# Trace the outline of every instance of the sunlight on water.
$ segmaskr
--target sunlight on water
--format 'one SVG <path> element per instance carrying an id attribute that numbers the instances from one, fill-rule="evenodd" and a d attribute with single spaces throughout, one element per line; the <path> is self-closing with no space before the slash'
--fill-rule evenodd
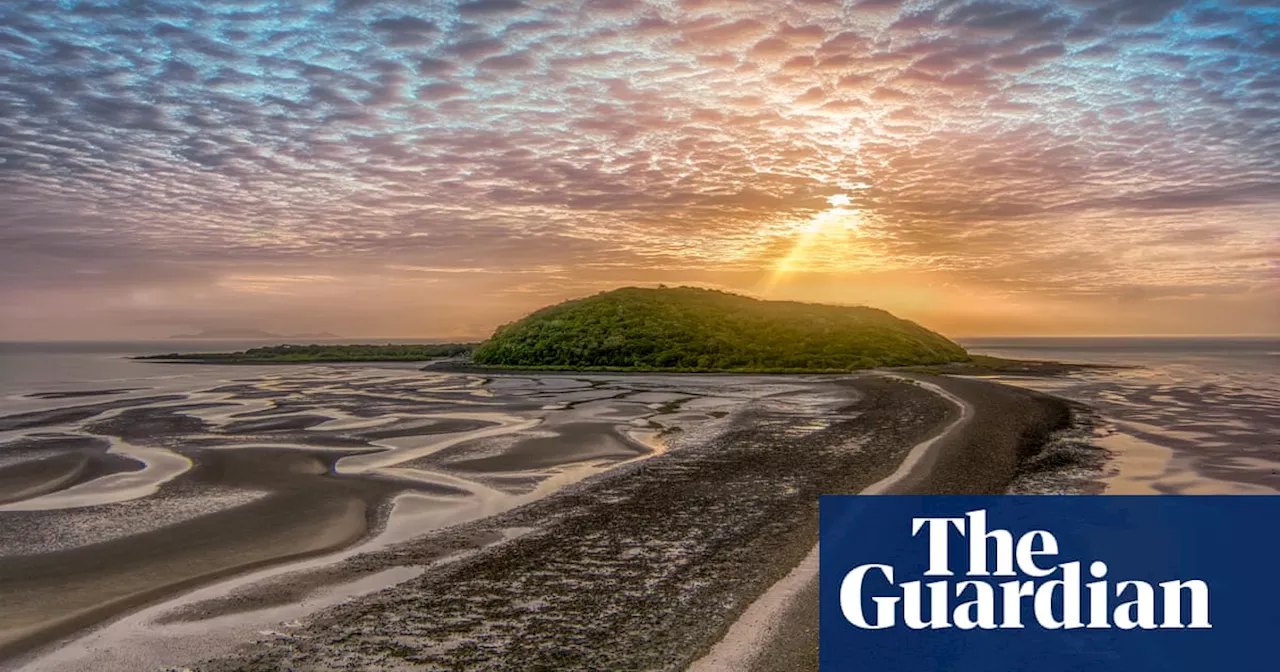
<path id="1" fill-rule="evenodd" d="M 1065 378 L 1047 379 L 1022 378 L 1005 380 L 1086 403 L 1101 411 L 1106 423 L 1097 442 L 1115 454 L 1112 467 L 1118 471 L 1107 490 L 1118 494 L 1158 492 L 1188 494 L 1274 493 L 1280 490 L 1280 447 L 1274 438 L 1280 434 L 1280 356 L 1280 341 L 1272 339 L 1202 339 L 1090 338 L 1082 339 L 1012 338 L 1008 339 L 978 339 L 962 342 L 971 352 L 1021 359 L 1038 359 L 1131 366 L 1138 368 L 1084 371 Z"/>

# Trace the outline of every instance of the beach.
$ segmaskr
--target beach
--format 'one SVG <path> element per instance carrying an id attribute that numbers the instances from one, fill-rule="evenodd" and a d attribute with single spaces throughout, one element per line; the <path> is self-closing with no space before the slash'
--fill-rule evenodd
<path id="1" fill-rule="evenodd" d="M 669 665 L 693 660 L 723 633 L 739 610 L 799 563 L 815 542 L 818 494 L 857 491 L 896 472 L 912 448 L 960 417 L 961 410 L 917 380 L 879 373 L 850 376 L 492 375 L 440 374 L 402 367 L 300 367 L 248 375 L 239 367 L 221 384 L 184 394 L 82 390 L 38 397 L 47 408 L 6 415 L 3 469 L 29 496 L 7 502 L 0 515 L 7 544 L 0 562 L 7 600 L 0 610 L 5 656 L 36 669 L 129 669 L 231 656 L 202 664 L 209 670 L 325 664 L 383 667 L 396 659 L 448 667 L 515 665 L 516 660 L 591 666 Z M 908 489 L 998 492 L 1015 474 L 1019 450 L 1040 443 L 1070 415 L 1049 397 L 986 384 L 949 381 L 983 410 L 988 395 L 1011 421 L 992 429 L 970 420 L 941 439 L 946 443 L 910 469 Z M 307 616 L 305 604 L 341 585 L 357 592 L 401 579 L 398 585 L 312 615 L 287 634 L 239 652 L 236 647 L 289 615 Z M 104 478 L 67 477 L 62 469 L 107 455 L 133 465 Z M 128 613 L 127 617 L 78 639 L 66 637 Z M 317 646 L 338 631 L 345 644 L 336 651 Z M 30 471 L 53 460 L 62 465 L 39 478 Z M 628 632 L 638 644 L 608 643 Z M 1008 454 L 973 448 L 995 442 Z"/>
<path id="2" fill-rule="evenodd" d="M 986 380 L 889 371 L 839 375 L 714 375 L 437 372 L 408 365 L 267 367 L 137 364 L 148 376 L 9 389 L 0 423 L 0 586 L 9 598 L 0 608 L 0 669 L 63 670 L 206 669 L 526 669 L 530 666 L 621 669 L 816 669 L 816 580 L 817 505 L 820 494 L 1062 492 L 1103 492 L 1118 486 L 1117 465 L 1138 458 L 1106 443 L 1112 418 L 1093 406 L 1040 391 L 1086 377 Z"/>
<path id="3" fill-rule="evenodd" d="M 965 342 L 971 351 L 1019 359 L 1040 358 L 1091 364 L 1120 365 L 1125 368 L 1084 369 L 1071 375 L 1046 377 L 994 376 L 990 380 L 1044 392 L 1086 405 L 1095 413 L 1096 426 L 1091 441 L 1112 455 L 1102 491 L 1112 494 L 1278 494 L 1280 487 L 1280 375 L 1280 340 L 1273 338 L 1170 338 L 1054 338 L 982 339 Z"/>

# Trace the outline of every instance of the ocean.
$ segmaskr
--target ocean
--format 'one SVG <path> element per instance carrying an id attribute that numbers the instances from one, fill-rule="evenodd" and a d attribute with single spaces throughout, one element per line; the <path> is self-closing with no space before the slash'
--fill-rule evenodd
<path id="1" fill-rule="evenodd" d="M 269 341 L 200 340 L 0 342 L 0 414 L 40 410 L 75 403 L 74 398 L 61 400 L 41 397 L 61 393 L 111 389 L 127 389 L 137 394 L 180 393 L 195 391 L 227 381 L 266 375 L 279 375 L 285 371 L 279 366 L 175 364 L 132 360 L 134 356 L 155 354 L 238 351 L 254 347 L 278 345 L 283 341 L 278 339 Z M 365 366 L 418 368 L 415 364 L 379 363 Z M 432 342 L 407 339 L 393 339 L 397 343 Z M 87 396 L 78 403 L 88 403 L 96 397 Z M 320 341 L 331 344 L 351 341 Z M 384 342 L 379 339 L 359 342 Z"/>
<path id="2" fill-rule="evenodd" d="M 1107 492 L 1121 494 L 1280 493 L 1280 338 L 988 338 L 960 340 L 971 352 L 1004 357 L 1125 366 L 1133 368 L 1088 370 L 1059 378 L 1000 377 L 1001 382 L 1041 390 L 1087 404 L 1098 412 L 1094 442 L 1111 452 Z M 118 395 L 76 395 L 87 391 L 124 390 L 120 396 L 187 393 L 246 378 L 287 375 L 288 369 L 278 366 L 224 366 L 144 362 L 127 359 L 130 355 L 241 349 L 275 342 L 154 341 L 150 342 L 0 342 L 0 415 L 99 402 Z M 412 364 L 360 365 L 409 369 Z"/>
<path id="3" fill-rule="evenodd" d="M 960 340 L 971 353 L 1013 358 L 1124 366 L 1133 368 L 1088 370 L 1059 378 L 1000 377 L 1001 382 L 1032 388 L 1086 404 L 1096 410 L 1100 419 L 1093 441 L 1111 453 L 1105 491 L 1112 494 L 1275 494 L 1280 491 L 1280 338 L 1111 338 L 993 338 Z"/>
<path id="4" fill-rule="evenodd" d="M 818 492 L 817 473 L 860 473 L 824 460 L 847 459 L 815 442 L 763 464 L 752 442 L 725 450 L 723 418 L 742 417 L 753 436 L 780 443 L 810 441 L 844 416 L 849 391 L 822 376 L 506 376 L 499 378 L 420 372 L 416 363 L 230 366 L 155 363 L 128 359 L 144 353 L 241 349 L 262 343 L 165 341 L 145 343 L 0 343 L 0 464 L 11 499 L 0 502 L 0 577 L 8 579 L 0 619 L 28 619 L 0 635 L 37 641 L 55 631 L 48 623 L 147 591 L 168 590 L 171 598 L 51 649 L 32 666 L 50 670 L 148 669 L 223 655 L 269 631 L 289 632 L 314 610 L 350 600 L 378 600 L 378 591 L 412 580 L 435 561 L 480 563 L 438 594 L 413 582 L 405 624 L 448 617 L 487 636 L 514 612 L 536 620 L 541 609 L 513 612 L 508 605 L 556 594 L 621 594 L 622 587 L 680 579 L 675 590 L 652 591 L 657 611 L 636 610 L 638 624 L 750 565 L 761 546 L 744 546 L 764 529 L 791 530 L 813 511 L 797 494 Z M 1101 487 L 1112 493 L 1275 493 L 1280 490 L 1280 340 L 989 339 L 964 343 L 973 353 L 1134 367 L 1084 370 L 1062 378 L 1001 377 L 1000 381 L 1061 395 L 1094 408 L 1058 445 L 1074 445 L 1084 435 L 1109 453 Z M 506 547 L 502 544 L 561 521 L 588 521 L 553 543 Z M 178 595 L 197 572 L 238 572 L 263 562 L 264 569 Z M 609 469 L 632 469 L 625 478 L 600 479 L 589 497 L 550 497 Z M 565 611 L 579 633 L 598 615 L 587 601 Z M 503 618 L 476 622 L 477 604 L 498 605 Z M 724 557 L 749 559 L 724 571 Z M 493 592 L 526 585 L 528 593 Z M 645 462 L 672 449 L 671 459 Z M 508 625 L 524 632 L 533 620 Z M 457 536 L 422 536 L 448 529 Z M 357 618 L 340 627 L 365 628 Z M 723 469 L 726 452 L 739 456 Z M 618 553 L 619 542 L 639 554 Z"/>

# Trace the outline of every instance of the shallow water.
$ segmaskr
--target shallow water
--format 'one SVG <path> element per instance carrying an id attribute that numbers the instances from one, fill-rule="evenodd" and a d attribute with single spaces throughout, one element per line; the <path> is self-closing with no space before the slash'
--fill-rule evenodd
<path id="1" fill-rule="evenodd" d="M 42 348 L 34 344 L 4 344 L 0 357 L 4 384 L 0 398 L 0 467 L 77 449 L 77 441 L 94 440 L 107 445 L 106 452 L 134 461 L 136 469 L 102 475 L 47 494 L 0 505 L 0 511 L 29 512 L 87 509 L 128 515 L 130 507 L 114 506 L 153 496 L 194 469 L 199 450 L 290 450 L 343 453 L 332 466 L 335 475 L 391 479 L 426 490 L 418 495 L 443 523 L 504 510 L 618 464 L 662 451 L 659 432 L 669 425 L 690 426 L 713 419 L 705 415 L 687 415 L 674 422 L 669 405 L 696 399 L 711 408 L 736 402 L 716 396 L 723 383 L 687 379 L 696 391 L 663 397 L 668 383 L 633 377 L 621 382 L 562 376 L 505 377 L 492 384 L 484 377 L 423 372 L 417 363 L 340 365 L 214 366 L 133 361 L 127 355 L 173 349 L 173 344 L 55 344 Z M 553 454 L 530 456 L 530 449 L 548 441 L 564 446 Z M 245 347 L 225 344 L 189 344 L 187 349 Z"/>
<path id="2" fill-rule="evenodd" d="M 482 376 L 423 372 L 418 364 L 215 366 L 131 361 L 126 355 L 173 350 L 172 343 L 153 344 L 55 344 L 48 346 L 2 344 L 0 355 L 0 471 L 64 453 L 114 457 L 133 468 L 94 475 L 65 487 L 0 505 L 0 564 L 39 554 L 53 563 L 85 555 L 90 544 L 126 544 L 137 534 L 179 535 L 199 518 L 219 515 L 233 537 L 248 514 L 241 513 L 265 497 L 290 492 L 365 504 L 377 518 L 361 538 L 326 547 L 325 555 L 254 572 L 252 581 L 323 566 L 445 528 L 488 517 L 540 499 L 594 475 L 662 453 L 667 435 L 695 435 L 748 402 L 789 415 L 807 414 L 817 431 L 836 418 L 829 407 L 842 399 L 812 392 L 813 384 L 797 378 L 741 376 Z M 88 659 L 102 660 L 124 638 L 156 661 L 192 627 L 155 621 L 176 604 L 150 610 L 141 622 L 133 615 L 58 653 L 64 669 L 78 669 Z M 229 644 L 278 618 L 280 610 L 268 609 L 257 615 L 206 622 L 201 639 Z M 51 621 L 33 587 L 27 609 L 0 606 L 0 639 Z M 405 578 L 398 576 L 331 587 L 324 600 L 339 601 Z M 91 573 L 80 577 L 84 600 L 110 588 Z M 192 593 L 214 595 L 251 579 L 244 577 Z M 274 528 L 251 533 L 262 544 L 273 545 Z M 136 660 L 119 659 L 113 669 L 137 669 Z M 45 659 L 35 667 L 63 669 Z M 299 616 L 318 606 L 298 604 Z"/>
<path id="3" fill-rule="evenodd" d="M 1280 492 L 1280 339 L 1144 338 L 1010 338 L 961 341 L 971 352 L 1013 358 L 1133 366 L 1129 369 L 1089 370 L 1061 378 L 1030 378 L 1002 377 L 1001 381 L 1041 390 L 1088 404 L 1098 410 L 1104 419 L 1095 441 L 1112 453 L 1106 492 L 1116 494 L 1272 494 Z"/>

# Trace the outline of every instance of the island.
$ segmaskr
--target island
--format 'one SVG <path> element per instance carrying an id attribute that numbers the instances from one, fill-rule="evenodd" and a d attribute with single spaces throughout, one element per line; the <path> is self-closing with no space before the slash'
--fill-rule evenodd
<path id="1" fill-rule="evenodd" d="M 294 364 L 354 362 L 429 362 L 429 369 L 444 372 L 529 371 L 709 373 L 845 373 L 857 370 L 893 368 L 916 373 L 967 376 L 1055 376 L 1103 366 L 1016 360 L 968 354 L 962 346 L 920 325 L 876 308 L 765 300 L 711 289 L 660 286 L 656 288 L 625 287 L 545 307 L 515 322 L 500 327 L 483 343 L 277 345 L 232 352 L 176 353 L 142 356 L 135 359 L 173 362 L 227 364 Z"/>
<path id="2" fill-rule="evenodd" d="M 1078 493 L 1103 491 L 1107 452 L 1089 443 L 1097 415 L 1072 401 L 971 376 L 1019 377 L 1068 369 L 971 355 L 946 337 L 881 310 L 757 299 L 705 289 L 629 287 L 549 306 L 499 329 L 484 343 L 285 345 L 224 353 L 170 354 L 151 361 L 279 365 L 163 378 L 141 369 L 137 385 L 33 391 L 34 408 L 0 417 L 0 431 L 10 433 L 0 468 L 0 508 L 6 508 L 8 551 L 0 566 L 0 661 L 54 649 L 85 628 L 103 627 L 102 641 L 128 641 L 121 664 L 99 664 L 101 649 L 82 649 L 94 669 L 198 669 L 210 672 L 315 668 L 318 659 L 362 669 L 383 669 L 405 660 L 432 669 L 743 669 L 732 652 L 754 650 L 783 669 L 816 669 L 818 504 L 821 494 L 919 494 Z M 297 615 L 287 632 L 236 650 L 241 637 L 277 629 L 281 614 Z M 163 602 L 145 621 L 118 620 L 122 614 Z M 353 589 L 394 574 L 389 590 Z M 386 529 L 401 535 L 393 545 L 379 545 Z M 331 362 L 390 362 L 402 365 L 335 365 Z M 82 511 L 100 509 L 89 526 Z M 269 566 L 261 579 L 240 579 Z"/>
<path id="3" fill-rule="evenodd" d="M 276 364 L 408 361 L 426 361 L 441 358 L 454 357 L 468 353 L 476 346 L 472 343 L 439 343 L 435 344 L 386 344 L 376 345 L 364 344 L 342 345 L 335 344 L 283 345 L 260 347 L 234 352 L 188 353 L 174 353 L 139 356 L 133 359 L 173 362 L 230 364 Z"/>
<path id="4" fill-rule="evenodd" d="M 874 308 L 763 300 L 726 292 L 692 287 L 660 288 L 626 287 L 544 308 L 512 324 L 502 326 L 471 354 L 471 363 L 482 367 L 548 370 L 653 371 L 674 372 L 836 372 L 892 366 L 933 365 L 969 361 L 969 356 L 961 346 L 915 323 Z"/>
<path id="5" fill-rule="evenodd" d="M 405 345 L 283 345 L 228 352 L 149 355 L 137 359 L 210 363 L 301 363 L 448 360 L 441 368 L 478 370 L 791 373 L 838 372 L 884 367 L 942 365 L 971 361 L 963 347 L 915 323 L 874 308 L 763 300 L 721 291 L 691 287 L 625 287 L 543 308 L 512 324 L 502 326 L 485 342 Z"/>

